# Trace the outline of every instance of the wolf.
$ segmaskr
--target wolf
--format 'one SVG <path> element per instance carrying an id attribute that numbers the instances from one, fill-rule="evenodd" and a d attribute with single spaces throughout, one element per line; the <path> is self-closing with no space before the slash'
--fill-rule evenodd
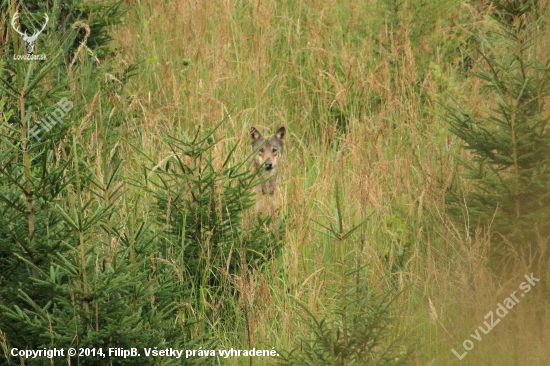
<path id="1" fill-rule="evenodd" d="M 279 128 L 275 134 L 269 137 L 263 137 L 259 131 L 253 126 L 250 130 L 251 146 L 254 153 L 252 167 L 253 171 L 257 173 L 262 180 L 262 183 L 254 188 L 256 195 L 256 205 L 255 210 L 257 215 L 268 214 L 272 215 L 274 227 L 277 228 L 277 216 L 279 209 L 279 188 L 278 181 L 283 159 L 285 147 L 284 143 L 286 132 L 285 126 Z M 275 230 L 277 235 L 278 230 Z"/>

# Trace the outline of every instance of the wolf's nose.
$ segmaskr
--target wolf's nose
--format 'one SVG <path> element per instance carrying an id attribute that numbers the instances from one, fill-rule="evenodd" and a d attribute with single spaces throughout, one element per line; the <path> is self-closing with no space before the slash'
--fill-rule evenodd
<path id="1" fill-rule="evenodd" d="M 265 163 L 265 169 L 267 170 L 271 170 L 273 167 L 273 163 L 269 161 Z"/>

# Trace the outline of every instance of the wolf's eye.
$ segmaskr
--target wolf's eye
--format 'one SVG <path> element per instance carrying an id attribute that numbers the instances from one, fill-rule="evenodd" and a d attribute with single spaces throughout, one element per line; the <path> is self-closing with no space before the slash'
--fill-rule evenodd
<path id="1" fill-rule="evenodd" d="M 273 148 L 272 151 L 272 153 L 277 153 L 278 149 L 277 151 L 277 148 Z"/>
<path id="2" fill-rule="evenodd" d="M 264 148 L 262 148 L 258 151 L 261 153 L 265 152 L 264 151 Z"/>

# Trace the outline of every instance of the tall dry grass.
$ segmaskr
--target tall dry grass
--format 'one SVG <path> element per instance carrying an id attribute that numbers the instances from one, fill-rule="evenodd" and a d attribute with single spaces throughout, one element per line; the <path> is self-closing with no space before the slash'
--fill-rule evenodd
<path id="1" fill-rule="evenodd" d="M 349 228 L 371 213 L 371 219 L 345 247 L 368 266 L 368 287 L 382 291 L 387 285 L 400 289 L 411 286 L 400 300 L 404 310 L 400 314 L 399 327 L 409 329 L 413 351 L 412 365 L 466 364 L 471 365 L 548 365 L 548 305 L 537 287 L 461 361 L 452 353 L 484 319 L 485 315 L 518 287 L 524 274 L 531 273 L 529 265 L 518 255 L 515 271 L 497 279 L 487 268 L 488 242 L 486 232 L 470 238 L 465 227 L 474 223 L 452 221 L 446 213 L 445 192 L 453 184 L 460 184 L 453 154 L 460 154 L 460 143 L 448 133 L 440 105 L 448 103 L 447 91 L 466 106 L 484 108 L 485 102 L 479 80 L 466 76 L 463 50 L 472 34 L 492 27 L 488 9 L 481 1 L 470 3 L 448 0 L 425 3 L 372 0 L 356 4 L 340 0 L 258 1 L 133 1 L 122 27 L 117 29 L 115 43 L 126 50 L 118 56 L 123 64 L 141 62 L 141 67 L 129 93 L 123 148 L 126 154 L 134 154 L 126 141 L 136 145 L 159 163 L 171 153 L 162 142 L 163 136 L 189 133 L 199 126 L 211 126 L 226 118 L 217 132 L 219 155 L 224 156 L 231 144 L 240 143 L 236 151 L 244 158 L 249 151 L 247 131 L 252 124 L 268 132 L 283 124 L 290 133 L 282 182 L 285 225 L 284 248 L 269 266 L 260 271 L 245 273 L 235 281 L 243 296 L 238 301 L 244 320 L 230 329 L 219 325 L 219 341 L 227 347 L 244 348 L 252 345 L 290 349 L 302 325 L 297 321 L 299 310 L 291 298 L 296 298 L 320 314 L 334 300 L 325 289 L 335 284 L 334 269 L 341 251 L 322 235 L 314 221 L 324 221 L 326 213 L 334 212 L 334 189 L 339 183 L 345 205 L 344 221 Z M 139 158 L 126 165 L 127 176 L 139 176 Z M 146 203 L 134 209 L 135 215 L 142 215 L 148 208 Z M 136 201 L 131 190 L 126 191 L 127 201 Z M 232 359 L 233 364 L 244 364 L 244 360 Z M 190 59 L 190 66 L 184 66 L 183 59 Z"/>

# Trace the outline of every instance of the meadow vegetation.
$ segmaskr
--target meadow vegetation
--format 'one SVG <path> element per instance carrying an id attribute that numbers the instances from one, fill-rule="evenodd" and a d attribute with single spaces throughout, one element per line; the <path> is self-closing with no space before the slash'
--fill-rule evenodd
<path id="1" fill-rule="evenodd" d="M 547 365 L 550 359 L 548 240 L 550 157 L 548 126 L 550 91 L 550 9 L 547 1 L 372 0 L 357 2 L 339 0 L 215 1 L 136 0 L 117 5 L 66 0 L 71 12 L 36 6 L 26 9 L 37 17 L 47 11 L 54 25 L 39 40 L 38 53 L 48 53 L 46 63 L 10 61 L 9 57 L 23 48 L 9 26 L 17 1 L 0 5 L 0 131 L 0 342 L 6 355 L 10 347 L 143 347 L 202 349 L 277 349 L 280 358 L 192 358 L 188 364 L 229 365 Z M 277 238 L 268 219 L 254 218 L 252 188 L 260 179 L 251 172 L 249 130 L 252 125 L 267 133 L 285 125 L 287 131 Z M 480 341 L 469 336 L 531 273 L 541 281 Z M 54 111 L 63 97 L 74 104 L 69 115 L 28 147 L 20 143 L 38 119 Z M 179 359 L 145 357 L 139 360 L 120 360 L 120 364 L 182 364 Z M 475 345 L 461 361 L 451 350 L 463 354 L 466 338 Z M 80 364 L 109 364 L 100 357 L 79 360 Z"/>

